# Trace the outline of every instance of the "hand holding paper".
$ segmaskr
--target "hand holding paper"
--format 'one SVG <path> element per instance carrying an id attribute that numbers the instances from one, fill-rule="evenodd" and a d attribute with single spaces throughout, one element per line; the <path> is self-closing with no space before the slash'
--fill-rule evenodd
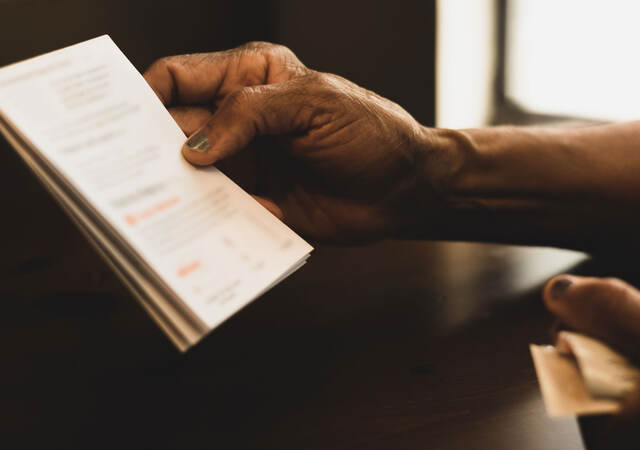
<path id="1" fill-rule="evenodd" d="M 614 446 L 613 441 L 623 444 L 639 442 L 638 425 L 640 421 L 640 367 L 637 363 L 640 352 L 640 292 L 622 280 L 591 278 L 562 275 L 551 280 L 544 289 L 544 300 L 550 310 L 569 327 L 598 339 L 574 333 L 560 332 L 557 338 L 556 347 L 530 346 L 549 414 L 553 416 L 559 415 L 616 413 L 603 440 L 605 448 L 628 448 Z"/>
<path id="2" fill-rule="evenodd" d="M 0 69 L 0 129 L 31 168 L 140 300 L 143 305 L 180 349 L 186 349 L 223 321 L 304 263 L 312 248 L 214 167 L 195 169 L 180 156 L 184 135 L 142 77 L 108 37 L 104 36 Z"/>
<path id="3" fill-rule="evenodd" d="M 437 206 L 430 195 L 417 187 L 430 188 L 432 183 L 425 179 L 426 169 L 434 170 L 424 162 L 434 142 L 435 130 L 423 127 L 400 106 L 335 75 L 321 73 L 308 69 L 285 47 L 264 43 L 252 43 L 226 52 L 168 57 L 153 64 L 144 76 L 185 132 L 192 135 L 183 149 L 184 157 L 195 165 L 209 165 L 239 152 L 258 136 L 277 136 L 273 146 L 258 156 L 258 173 L 263 175 L 257 199 L 277 216 L 306 236 L 329 241 L 363 241 L 397 235 L 420 220 L 418 204 Z"/>

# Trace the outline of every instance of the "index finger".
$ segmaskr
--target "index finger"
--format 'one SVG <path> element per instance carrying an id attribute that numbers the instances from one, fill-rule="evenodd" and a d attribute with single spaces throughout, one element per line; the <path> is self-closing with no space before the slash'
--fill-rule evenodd
<path id="1" fill-rule="evenodd" d="M 304 66 L 288 48 L 278 45 L 261 42 L 253 42 L 234 49 L 220 52 L 182 55 L 161 58 L 152 64 L 143 76 L 165 106 L 192 104 L 207 104 L 225 96 L 231 92 L 245 87 L 286 81 L 306 70 Z"/>

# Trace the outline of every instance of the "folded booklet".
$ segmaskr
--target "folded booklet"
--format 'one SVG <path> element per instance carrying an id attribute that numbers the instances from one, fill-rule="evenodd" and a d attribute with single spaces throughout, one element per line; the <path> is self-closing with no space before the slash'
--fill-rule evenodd
<path id="1" fill-rule="evenodd" d="M 186 137 L 140 74 L 107 35 L 18 63 L 0 69 L 0 131 L 135 295 L 144 307 L 180 350 L 184 351 L 233 314 L 304 264 L 312 247 L 270 213 L 216 168 L 194 168 L 183 159 L 179 152 Z"/>

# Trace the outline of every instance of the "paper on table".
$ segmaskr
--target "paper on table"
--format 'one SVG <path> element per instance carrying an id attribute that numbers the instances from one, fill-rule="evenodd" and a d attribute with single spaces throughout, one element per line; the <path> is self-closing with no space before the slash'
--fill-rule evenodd
<path id="1" fill-rule="evenodd" d="M 107 35 L 86 42 L 0 69 L 0 115 L 6 128 L 17 130 L 36 154 L 35 160 L 41 158 L 89 204 L 131 250 L 188 308 L 207 330 L 213 328 L 304 262 L 312 248 L 215 168 L 197 169 L 185 162 L 179 152 L 185 136 L 144 80 Z"/>

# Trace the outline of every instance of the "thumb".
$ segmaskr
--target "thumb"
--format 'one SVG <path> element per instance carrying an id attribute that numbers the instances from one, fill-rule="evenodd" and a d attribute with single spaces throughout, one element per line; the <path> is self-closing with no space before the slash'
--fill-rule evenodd
<path id="1" fill-rule="evenodd" d="M 293 81 L 275 84 L 248 87 L 235 91 L 227 95 L 213 116 L 201 128 L 191 135 L 182 148 L 182 152 L 185 158 L 194 165 L 208 165 L 236 153 L 244 148 L 259 135 L 272 134 L 286 134 L 302 127 L 302 116 L 300 112 L 304 110 L 305 96 L 297 95 L 295 91 L 299 91 L 299 84 Z"/>
<path id="2" fill-rule="evenodd" d="M 566 324 L 577 331 L 591 335 L 604 341 L 631 357 L 640 357 L 640 292 L 628 284 L 620 280 L 611 278 L 592 278 L 564 275 L 560 275 L 550 280 L 544 288 L 543 297 L 547 308 Z"/>

